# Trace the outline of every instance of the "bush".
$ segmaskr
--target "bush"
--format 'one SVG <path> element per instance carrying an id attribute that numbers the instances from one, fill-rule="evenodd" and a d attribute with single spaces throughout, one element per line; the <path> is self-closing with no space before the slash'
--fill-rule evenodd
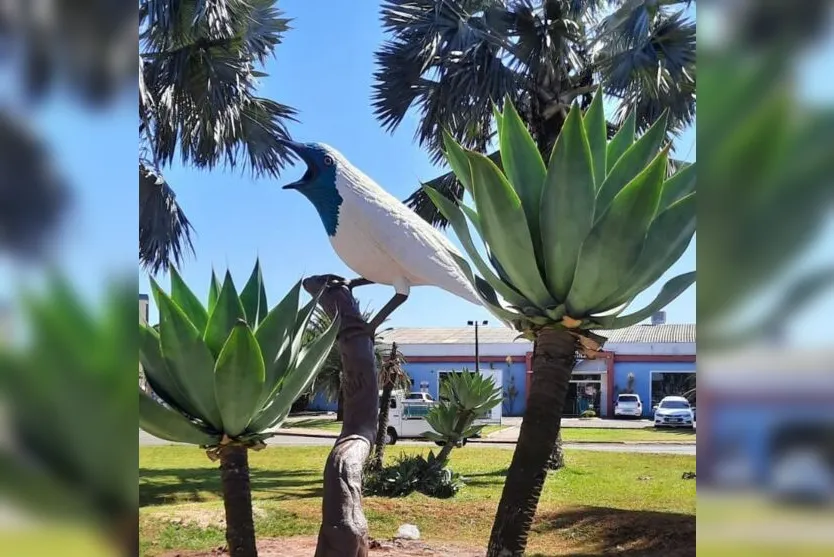
<path id="1" fill-rule="evenodd" d="M 366 469 L 363 484 L 363 493 L 368 496 L 404 497 L 416 491 L 428 496 L 438 498 L 449 498 L 455 495 L 464 484 L 460 475 L 454 472 L 450 468 L 440 466 L 433 452 L 430 451 L 427 459 L 421 455 L 412 456 L 401 454 L 393 465 L 385 467 L 380 470 Z"/>
<path id="2" fill-rule="evenodd" d="M 594 410 L 590 409 L 589 409 L 585 411 L 579 416 L 582 418 L 593 418 L 597 416 Z"/>

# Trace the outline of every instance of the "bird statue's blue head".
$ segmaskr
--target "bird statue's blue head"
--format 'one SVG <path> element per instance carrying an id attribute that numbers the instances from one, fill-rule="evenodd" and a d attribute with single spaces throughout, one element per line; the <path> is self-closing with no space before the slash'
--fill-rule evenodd
<path id="1" fill-rule="evenodd" d="M 281 142 L 294 152 L 306 165 L 306 170 L 300 179 L 284 186 L 283 189 L 293 189 L 298 191 L 310 200 L 316 209 L 329 236 L 335 236 L 339 221 L 340 206 L 343 200 L 336 187 L 336 175 L 338 156 L 332 149 L 325 145 L 317 143 L 299 143 L 286 140 Z"/>

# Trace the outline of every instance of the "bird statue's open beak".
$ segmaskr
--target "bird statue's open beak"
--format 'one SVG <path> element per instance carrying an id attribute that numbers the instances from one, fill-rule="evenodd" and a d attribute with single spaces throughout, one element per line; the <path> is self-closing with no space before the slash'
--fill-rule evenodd
<path id="1" fill-rule="evenodd" d="M 278 142 L 288 148 L 304 162 L 307 168 L 305 172 L 299 180 L 286 185 L 281 189 L 298 189 L 313 180 L 317 172 L 317 167 L 315 161 L 312 157 L 309 148 L 303 144 L 294 141 L 282 139 L 278 139 Z"/>

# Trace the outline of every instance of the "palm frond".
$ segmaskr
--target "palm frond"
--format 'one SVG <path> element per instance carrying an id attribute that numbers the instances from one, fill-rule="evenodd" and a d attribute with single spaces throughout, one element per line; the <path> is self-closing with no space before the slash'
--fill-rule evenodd
<path id="1" fill-rule="evenodd" d="M 506 33 L 499 33 L 493 26 L 504 20 L 500 2 L 449 0 L 389 0 L 382 3 L 383 28 L 392 35 L 376 53 L 377 66 L 372 101 L 376 116 L 388 131 L 393 132 L 401 123 L 409 109 L 417 109 L 421 115 L 421 122 L 414 139 L 427 149 L 435 163 L 441 160 L 442 131 L 447 130 L 466 146 L 484 149 L 491 133 L 491 116 L 492 102 L 501 102 L 505 95 L 517 98 L 519 74 L 508 65 L 504 55 L 513 46 Z"/>
<path id="2" fill-rule="evenodd" d="M 679 132 L 694 121 L 695 112 L 696 62 L 696 25 L 681 12 L 669 13 L 662 10 L 653 11 L 641 2 L 636 9 L 615 21 L 605 20 L 600 34 L 602 45 L 597 60 L 597 68 L 605 85 L 605 93 L 619 100 L 615 120 L 619 124 L 631 110 L 636 110 L 638 129 L 646 130 L 664 110 L 669 110 L 671 132 Z M 611 18 L 625 10 L 625 6 Z"/>
<path id="3" fill-rule="evenodd" d="M 255 174 L 276 175 L 293 156 L 277 139 L 289 139 L 286 123 L 295 119 L 296 112 L 292 108 L 256 95 L 257 81 L 266 75 L 256 69 L 256 64 L 263 64 L 280 40 L 289 23 L 274 6 L 274 2 L 262 0 L 219 2 L 147 2 L 141 36 L 144 84 L 153 103 L 149 141 L 154 160 L 160 165 L 170 164 L 178 152 L 183 162 L 208 169 L 223 164 L 233 168 L 244 161 Z"/>
<path id="4" fill-rule="evenodd" d="M 670 111 L 670 134 L 678 133 L 695 119 L 695 26 L 679 8 L 687 0 L 470 0 L 384 0 L 381 9 L 383 27 L 390 37 L 376 52 L 377 69 L 372 98 L 375 114 L 387 131 L 394 132 L 412 109 L 420 119 L 414 140 L 426 149 L 433 163 L 441 162 L 441 131 L 449 131 L 463 146 L 485 152 L 490 144 L 493 127 L 492 102 L 500 106 L 505 96 L 513 102 L 532 134 L 541 153 L 548 158 L 571 104 L 578 102 L 583 109 L 589 106 L 593 93 L 601 83 L 607 95 L 617 102 L 618 111 L 609 126 L 611 136 L 621 126 L 622 111 L 636 109 L 640 130 L 649 127 L 666 108 Z M 446 221 L 420 187 L 405 202 L 433 226 L 445 227 Z M 449 173 L 428 182 L 452 201 L 460 200 L 464 190 Z"/>
<path id="5" fill-rule="evenodd" d="M 193 252 L 193 246 L 191 235 L 193 228 L 177 202 L 175 194 L 162 175 L 149 164 L 141 161 L 139 165 L 139 257 L 140 263 L 145 269 L 154 274 L 167 269 L 171 264 L 180 265 L 187 250 Z"/>

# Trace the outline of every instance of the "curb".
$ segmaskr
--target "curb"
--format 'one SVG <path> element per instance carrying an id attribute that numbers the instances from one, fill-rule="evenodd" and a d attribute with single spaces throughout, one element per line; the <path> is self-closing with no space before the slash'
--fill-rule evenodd
<path id="1" fill-rule="evenodd" d="M 611 445 L 659 445 L 682 446 L 695 446 L 697 443 L 677 442 L 671 441 L 667 442 L 639 441 L 563 441 L 563 444 L 568 445 L 594 444 Z M 313 438 L 334 439 L 338 438 L 338 434 L 332 433 L 317 433 L 299 432 L 293 433 L 290 429 L 273 432 L 273 436 L 288 436 Z M 497 439 L 487 439 L 469 439 L 468 444 L 516 444 L 517 440 Z M 405 442 L 410 439 L 404 439 Z"/>

